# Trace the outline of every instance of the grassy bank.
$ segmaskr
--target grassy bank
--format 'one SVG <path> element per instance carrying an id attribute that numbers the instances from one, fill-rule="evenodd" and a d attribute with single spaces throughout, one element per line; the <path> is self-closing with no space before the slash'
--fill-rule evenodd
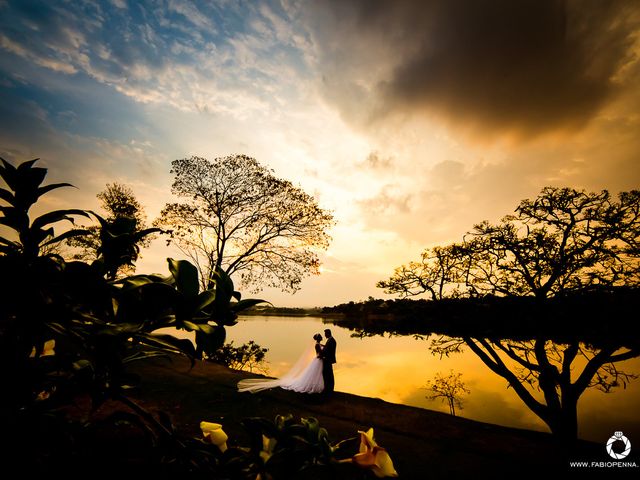
<path id="1" fill-rule="evenodd" d="M 561 447 L 550 434 L 498 426 L 447 415 L 441 413 L 338 392 L 329 400 L 277 389 L 256 394 L 238 393 L 235 386 L 238 381 L 251 375 L 244 372 L 233 371 L 211 363 L 199 362 L 192 368 L 187 360 L 177 357 L 171 360 L 159 359 L 139 364 L 135 370 L 145 378 L 142 385 L 131 393 L 139 402 L 151 410 L 165 410 L 185 435 L 199 435 L 199 421 L 204 420 L 222 423 L 230 438 L 229 443 L 244 443 L 245 434 L 240 424 L 242 418 L 253 416 L 272 418 L 277 414 L 291 413 L 296 416 L 315 416 L 328 431 L 333 441 L 354 436 L 358 430 L 374 427 L 379 444 L 388 449 L 401 478 L 432 478 L 439 475 L 463 476 L 511 470 L 516 471 L 526 468 L 527 472 L 566 472 L 569 459 L 604 459 L 602 446 L 582 441 L 570 453 Z M 314 472 L 310 478 L 335 478 L 335 472 Z"/>

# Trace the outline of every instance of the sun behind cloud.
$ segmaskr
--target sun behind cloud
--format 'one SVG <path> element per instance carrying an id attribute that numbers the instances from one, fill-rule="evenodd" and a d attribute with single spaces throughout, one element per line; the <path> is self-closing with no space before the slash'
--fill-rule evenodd
<path id="1" fill-rule="evenodd" d="M 96 193 L 112 180 L 131 185 L 152 219 L 170 199 L 170 161 L 195 155 L 211 158 L 238 153 L 250 155 L 315 196 L 322 207 L 332 210 L 338 223 L 332 232 L 333 242 L 321 276 L 308 279 L 294 297 L 267 289 L 262 296 L 280 305 L 315 306 L 381 295 L 374 283 L 427 246 L 458 240 L 476 221 L 495 220 L 512 211 L 520 199 L 534 196 L 545 185 L 617 191 L 637 188 L 639 180 L 640 81 L 640 9 L 636 2 L 487 1 L 275 1 L 254 3 L 169 1 L 162 3 L 122 1 L 83 3 L 1 1 L 0 7 L 0 156 L 17 161 L 38 157 L 50 168 L 52 180 L 73 182 L 78 188 L 48 200 L 60 206 L 97 207 Z M 176 255 L 159 240 L 142 257 L 140 269 L 163 271 L 166 256 Z"/>

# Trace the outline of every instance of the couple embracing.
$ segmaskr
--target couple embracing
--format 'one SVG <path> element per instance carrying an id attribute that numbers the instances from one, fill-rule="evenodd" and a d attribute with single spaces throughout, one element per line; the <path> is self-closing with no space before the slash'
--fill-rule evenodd
<path id="1" fill-rule="evenodd" d="M 319 333 L 312 336 L 315 341 L 313 348 L 309 348 L 290 370 L 282 377 L 278 379 L 246 379 L 238 382 L 238 391 L 255 392 L 277 387 L 302 393 L 322 393 L 326 395 L 332 394 L 334 390 L 334 381 L 333 366 L 336 362 L 336 341 L 333 337 L 330 329 L 325 330 L 326 343 L 322 343 L 323 337 Z"/>

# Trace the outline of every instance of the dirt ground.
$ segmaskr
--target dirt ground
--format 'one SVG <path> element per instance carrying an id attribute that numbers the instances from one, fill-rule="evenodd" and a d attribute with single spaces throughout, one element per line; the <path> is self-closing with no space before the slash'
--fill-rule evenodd
<path id="1" fill-rule="evenodd" d="M 438 412 L 390 403 L 380 400 L 337 392 L 329 399 L 276 389 L 253 394 L 236 392 L 236 384 L 240 379 L 254 376 L 245 372 L 234 371 L 209 362 L 197 362 L 193 369 L 185 358 L 176 357 L 170 360 L 160 359 L 140 363 L 135 370 L 144 377 L 143 384 L 131 394 L 147 408 L 165 410 L 184 433 L 195 436 L 199 435 L 199 421 L 204 420 L 221 423 L 232 441 L 243 442 L 243 431 L 239 422 L 242 418 L 254 416 L 273 418 L 278 414 L 290 413 L 297 417 L 316 417 L 329 432 L 332 442 L 354 436 L 358 430 L 374 427 L 377 442 L 388 450 L 401 478 L 432 478 L 439 475 L 458 476 L 480 474 L 497 474 L 518 471 L 530 473 L 563 473 L 569 470 L 568 460 L 600 457 L 601 446 L 582 441 L 569 452 L 560 447 L 549 434 L 498 426 L 452 416 Z"/>

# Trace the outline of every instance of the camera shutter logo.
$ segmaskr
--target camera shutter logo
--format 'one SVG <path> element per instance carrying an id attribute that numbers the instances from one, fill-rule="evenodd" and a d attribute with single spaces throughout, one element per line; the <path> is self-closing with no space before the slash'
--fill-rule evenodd
<path id="1" fill-rule="evenodd" d="M 625 458 L 629 455 L 631 448 L 631 443 L 627 437 L 623 435 L 623 431 L 616 431 L 614 435 L 610 437 L 606 444 L 606 449 L 608 454 L 614 459 L 620 460 Z M 625 448 L 623 452 L 619 453 L 614 452 L 612 445 L 618 441 L 623 441 Z"/>

